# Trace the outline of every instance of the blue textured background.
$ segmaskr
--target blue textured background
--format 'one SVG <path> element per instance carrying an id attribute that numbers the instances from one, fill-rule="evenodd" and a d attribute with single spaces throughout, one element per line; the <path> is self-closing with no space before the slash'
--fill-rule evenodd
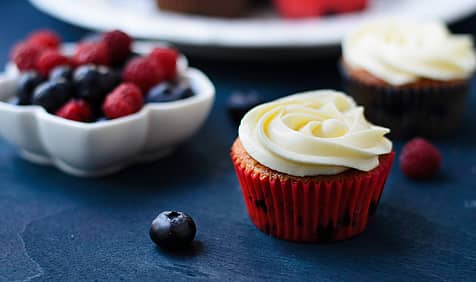
<path id="1" fill-rule="evenodd" d="M 259 232 L 249 221 L 239 187 L 228 157 L 229 148 L 236 135 L 236 128 L 227 118 L 224 105 L 228 94 L 235 89 L 256 89 L 269 99 L 302 90 L 320 88 L 340 88 L 335 58 L 288 63 L 218 62 L 191 58 L 191 64 L 204 70 L 218 87 L 217 100 L 211 116 L 202 131 L 173 156 L 153 164 L 136 166 L 114 176 L 93 180 L 72 178 L 52 168 L 34 165 L 20 159 L 10 145 L 0 141 L 0 281 L 31 280 L 36 281 L 109 280 L 150 281 L 202 279 L 209 280 L 286 280 L 307 281 L 344 280 L 395 281 L 430 280 L 476 281 L 476 116 L 476 94 L 473 90 L 468 106 L 465 129 L 452 138 L 435 142 L 443 151 L 444 169 L 440 176 L 430 182 L 413 182 L 406 180 L 395 164 L 376 215 L 365 233 L 350 241 L 324 245 L 303 245 L 276 240 Z M 5 64 L 11 45 L 36 28 L 49 27 L 59 32 L 65 40 L 77 40 L 88 31 L 65 24 L 40 13 L 23 1 L 0 1 L 0 64 Z M 179 209 L 191 214 L 198 224 L 197 242 L 190 251 L 172 253 L 158 250 L 148 238 L 149 224 L 158 212 L 167 209 Z M 452 27 L 455 31 L 476 33 L 476 16 Z M 396 142 L 396 150 L 400 149 L 402 143 Z"/>

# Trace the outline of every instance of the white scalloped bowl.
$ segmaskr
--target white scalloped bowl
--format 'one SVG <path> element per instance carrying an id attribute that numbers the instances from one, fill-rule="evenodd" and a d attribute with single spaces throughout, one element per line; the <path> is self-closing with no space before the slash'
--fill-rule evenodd
<path id="1" fill-rule="evenodd" d="M 182 79 L 188 80 L 195 95 L 185 99 L 167 103 L 145 104 L 141 111 L 129 116 L 109 121 L 92 123 L 81 123 L 61 118 L 48 113 L 42 108 L 38 106 L 18 106 L 7 103 L 8 99 L 15 95 L 16 81 L 19 76 L 11 72 L 0 74 L 0 135 L 10 143 L 17 147 L 22 157 L 27 160 L 35 163 L 52 165 L 69 174 L 82 177 L 93 177 L 102 176 L 116 172 L 136 162 L 152 161 L 168 155 L 180 144 L 191 137 L 196 133 L 205 121 L 211 110 L 215 95 L 215 88 L 207 76 L 197 69 L 187 67 L 179 72 Z"/>

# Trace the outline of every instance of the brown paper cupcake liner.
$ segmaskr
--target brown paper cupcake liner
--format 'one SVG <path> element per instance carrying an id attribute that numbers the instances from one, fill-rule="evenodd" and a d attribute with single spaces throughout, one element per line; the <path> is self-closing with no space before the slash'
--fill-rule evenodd
<path id="1" fill-rule="evenodd" d="M 454 83 L 431 85 L 426 85 L 411 87 L 397 87 L 389 85 L 371 85 L 357 80 L 351 77 L 347 72 L 344 67 L 340 64 L 339 68 L 343 79 L 343 85 L 347 93 L 353 97 L 358 104 L 362 105 L 365 109 L 365 114 L 369 121 L 391 129 L 390 137 L 395 138 L 408 138 L 416 136 L 435 137 L 442 137 L 451 135 L 461 126 L 464 115 L 465 103 L 469 90 L 469 81 L 462 81 Z"/>

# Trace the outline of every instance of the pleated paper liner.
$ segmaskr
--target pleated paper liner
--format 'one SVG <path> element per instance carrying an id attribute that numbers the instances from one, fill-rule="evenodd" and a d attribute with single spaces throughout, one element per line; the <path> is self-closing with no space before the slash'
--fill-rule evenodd
<path id="1" fill-rule="evenodd" d="M 333 176 L 306 177 L 302 178 L 291 176 L 270 170 L 253 160 L 244 150 L 238 139 L 233 146 L 231 156 L 242 190 L 249 215 L 252 221 L 262 232 L 281 239 L 298 242 L 309 243 L 329 242 L 348 239 L 361 233 L 365 230 L 370 216 L 374 214 L 377 207 L 394 158 L 394 152 L 380 157 L 380 166 L 369 172 L 360 172 L 352 170 Z"/>
<path id="2" fill-rule="evenodd" d="M 389 136 L 393 138 L 408 138 L 416 136 L 435 137 L 451 136 L 461 126 L 464 115 L 465 104 L 469 91 L 469 81 L 442 82 L 432 85 L 426 85 L 407 87 L 399 87 L 388 85 L 372 85 L 356 79 L 350 76 L 344 67 L 340 63 L 340 70 L 346 92 L 354 98 L 358 104 L 364 106 L 366 118 L 373 123 L 390 128 L 391 132 Z"/>

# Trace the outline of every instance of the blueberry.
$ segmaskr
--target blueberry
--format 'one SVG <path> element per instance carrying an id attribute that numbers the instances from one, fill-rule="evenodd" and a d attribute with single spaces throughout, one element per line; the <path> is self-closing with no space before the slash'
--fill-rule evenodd
<path id="1" fill-rule="evenodd" d="M 100 85 L 101 85 L 101 81 L 102 75 L 96 66 L 92 65 L 85 65 L 80 67 L 74 72 L 73 77 L 73 83 L 76 90 L 76 93 L 79 98 L 82 98 L 94 105 L 101 104 L 106 94 Z"/>
<path id="2" fill-rule="evenodd" d="M 262 101 L 258 93 L 255 91 L 243 92 L 239 91 L 231 94 L 227 102 L 227 108 L 229 113 L 231 117 L 235 122 L 239 123 L 242 118 L 249 110 L 262 102 Z"/>
<path id="3" fill-rule="evenodd" d="M 32 95 L 35 88 L 44 81 L 43 77 L 38 74 L 37 72 L 33 71 L 29 71 L 21 74 L 21 75 L 18 81 L 17 86 L 18 105 L 27 105 L 31 104 Z"/>
<path id="4" fill-rule="evenodd" d="M 45 82 L 39 85 L 34 91 L 32 99 L 32 104 L 41 106 L 51 113 L 54 113 L 72 97 L 72 93 L 71 86 L 66 80 L 62 79 L 57 79 L 59 80 Z"/>
<path id="5" fill-rule="evenodd" d="M 166 211 L 159 214 L 152 222 L 149 233 L 152 240 L 158 245 L 167 248 L 178 248 L 185 247 L 193 241 L 196 233 L 196 227 L 195 223 L 191 217 L 184 213 L 176 211 Z"/>
<path id="6" fill-rule="evenodd" d="M 175 85 L 171 83 L 167 82 L 163 82 L 153 87 L 148 93 L 146 99 L 146 103 L 154 103 L 169 102 L 187 98 L 193 96 L 193 92 L 189 86 L 185 84 L 181 84 Z"/>
<path id="7" fill-rule="evenodd" d="M 121 83 L 121 78 L 120 73 L 117 72 L 117 71 L 104 66 L 99 66 L 98 70 L 100 74 L 100 86 L 103 91 L 107 94 L 109 93 Z"/>
<path id="8" fill-rule="evenodd" d="M 120 75 L 115 71 L 103 66 L 99 67 L 92 65 L 85 65 L 77 68 L 73 75 L 73 82 L 77 96 L 86 100 L 95 108 L 100 108 L 106 95 L 116 87 L 120 83 L 121 79 Z"/>
<path id="9" fill-rule="evenodd" d="M 68 81 L 71 81 L 73 76 L 73 71 L 71 67 L 69 66 L 60 66 L 56 67 L 50 72 L 49 77 L 50 80 L 55 80 L 63 78 L 64 79 Z"/>

